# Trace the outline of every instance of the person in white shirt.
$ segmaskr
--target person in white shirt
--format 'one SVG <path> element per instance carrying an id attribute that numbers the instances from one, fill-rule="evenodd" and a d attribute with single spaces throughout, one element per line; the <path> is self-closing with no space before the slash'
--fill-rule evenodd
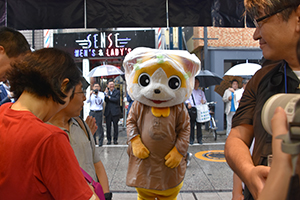
<path id="1" fill-rule="evenodd" d="M 204 92 L 200 89 L 199 88 L 200 83 L 198 79 L 196 77 L 195 79 L 195 83 L 194 88 L 190 97 L 185 103 L 187 104 L 187 108 L 189 109 L 192 107 L 196 107 L 196 105 L 205 104 L 206 102 L 206 98 Z M 200 144 L 202 144 L 202 128 L 201 130 L 202 123 L 198 123 L 195 118 L 193 121 L 190 117 L 190 143 L 191 145 L 194 144 L 195 134 L 195 124 L 196 122 L 197 130 L 197 142 Z"/>
<path id="2" fill-rule="evenodd" d="M 102 123 L 103 115 L 103 111 L 104 93 L 100 91 L 101 88 L 99 82 L 98 84 L 97 82 L 93 84 L 93 90 L 91 91 L 89 96 L 87 100 L 87 103 L 90 103 L 90 109 L 89 116 L 91 116 L 95 118 L 96 119 L 96 123 L 98 127 L 98 128 L 95 134 L 94 135 L 95 142 L 97 145 L 96 137 L 98 134 L 99 138 L 99 146 L 102 146 L 103 144 L 104 135 Z"/>
<path id="3" fill-rule="evenodd" d="M 231 81 L 231 87 L 225 90 L 222 100 L 226 103 L 225 109 L 225 113 L 227 117 L 227 126 L 226 135 L 228 136 L 231 130 L 231 124 L 233 115 L 234 117 L 235 112 L 238 107 L 237 97 L 236 93 L 238 89 L 238 81 L 235 79 Z"/>
<path id="4" fill-rule="evenodd" d="M 242 82 L 242 88 L 241 88 L 237 90 L 236 91 L 236 100 L 238 103 L 239 104 L 245 89 L 247 84 L 249 80 L 250 79 L 244 78 Z"/>

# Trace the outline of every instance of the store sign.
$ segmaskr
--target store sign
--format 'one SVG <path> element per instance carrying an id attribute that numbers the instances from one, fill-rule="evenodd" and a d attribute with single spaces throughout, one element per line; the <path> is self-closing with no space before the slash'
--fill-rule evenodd
<path id="1" fill-rule="evenodd" d="M 156 31 L 152 30 L 140 31 L 113 31 L 82 33 L 72 33 L 54 34 L 54 47 L 62 49 L 70 53 L 75 58 L 86 58 L 117 57 L 121 57 L 126 55 L 133 49 L 137 47 L 146 47 L 155 48 L 155 32 Z"/>

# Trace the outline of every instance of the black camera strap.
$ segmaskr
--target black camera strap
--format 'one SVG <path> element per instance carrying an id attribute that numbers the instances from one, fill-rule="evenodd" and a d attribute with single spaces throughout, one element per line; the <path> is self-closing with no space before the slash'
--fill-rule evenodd
<path id="1" fill-rule="evenodd" d="M 193 100 L 194 106 L 196 106 L 196 104 L 192 93 L 191 95 Z"/>

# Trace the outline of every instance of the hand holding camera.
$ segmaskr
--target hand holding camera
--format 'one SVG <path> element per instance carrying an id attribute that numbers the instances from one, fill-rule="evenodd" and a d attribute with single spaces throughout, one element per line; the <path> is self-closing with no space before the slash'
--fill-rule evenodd
<path id="1" fill-rule="evenodd" d="M 95 89 L 90 91 L 90 96 L 93 94 L 97 95 L 98 93 L 98 89 Z"/>
<path id="2" fill-rule="evenodd" d="M 109 88 L 107 87 L 106 86 L 105 93 L 108 94 Z"/>
<path id="3" fill-rule="evenodd" d="M 296 170 L 298 156 L 300 152 L 300 94 L 276 94 L 269 98 L 265 104 L 262 110 L 261 118 L 264 129 L 270 134 L 274 133 L 273 138 L 273 143 L 272 147 L 273 153 L 273 163 L 278 163 L 285 164 L 285 167 L 292 163 L 292 170 L 294 176 L 295 174 L 295 168 Z M 292 156 L 287 156 L 288 153 Z M 276 111 L 274 115 L 275 109 Z"/>

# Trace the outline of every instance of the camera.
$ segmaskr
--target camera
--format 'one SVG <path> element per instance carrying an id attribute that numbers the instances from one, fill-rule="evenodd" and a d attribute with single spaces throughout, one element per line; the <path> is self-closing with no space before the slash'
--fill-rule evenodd
<path id="1" fill-rule="evenodd" d="M 285 111 L 287 116 L 287 122 L 288 122 L 290 126 L 297 127 L 300 129 L 300 126 L 297 126 L 297 122 L 300 125 L 300 94 L 290 94 L 280 93 L 282 94 L 278 94 L 274 95 L 267 100 L 263 107 L 261 115 L 261 118 L 264 129 L 270 134 L 272 134 L 271 125 L 271 120 L 273 116 L 275 110 L 278 106 L 282 107 Z M 296 132 L 300 132 L 300 131 L 291 131 L 294 133 L 290 133 L 291 140 L 292 139 L 300 139 L 300 133 L 296 135 Z"/>
<path id="2" fill-rule="evenodd" d="M 98 89 L 94 89 L 96 90 L 93 90 L 96 95 L 98 93 Z"/>

